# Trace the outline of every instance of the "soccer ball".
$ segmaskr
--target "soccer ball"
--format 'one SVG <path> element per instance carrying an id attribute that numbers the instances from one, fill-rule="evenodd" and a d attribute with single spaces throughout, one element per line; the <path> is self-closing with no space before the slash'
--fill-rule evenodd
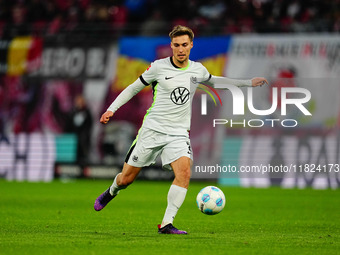
<path id="1" fill-rule="evenodd" d="M 225 196 L 223 192 L 218 188 L 214 186 L 208 186 L 204 188 L 203 188 L 198 194 L 196 198 L 197 205 L 199 210 L 203 213 L 208 215 L 212 215 L 217 214 L 222 211 L 225 205 Z"/>

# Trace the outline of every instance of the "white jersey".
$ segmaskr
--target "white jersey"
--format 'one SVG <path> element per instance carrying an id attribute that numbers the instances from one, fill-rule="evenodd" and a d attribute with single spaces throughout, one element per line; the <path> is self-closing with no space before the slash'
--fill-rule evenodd
<path id="1" fill-rule="evenodd" d="M 219 88 L 224 89 L 223 84 L 228 84 L 238 86 L 252 86 L 252 80 L 242 80 L 232 79 L 225 77 L 211 76 L 205 67 L 200 63 L 189 60 L 187 68 L 178 68 L 173 62 L 171 57 L 166 58 L 154 61 L 144 73 L 133 83 L 123 90 L 110 106 L 107 110 L 115 112 L 146 86 L 151 85 L 153 89 L 153 102 L 151 106 L 147 111 L 142 126 L 165 134 L 174 135 L 183 135 L 187 136 L 190 129 L 191 119 L 191 105 L 193 97 L 199 82 L 208 82 L 214 88 L 215 84 L 219 84 Z M 224 88 L 228 90 L 228 85 Z"/>
<path id="2" fill-rule="evenodd" d="M 184 68 L 177 67 L 173 62 L 171 56 L 163 59 L 157 60 L 151 64 L 147 70 L 139 77 L 144 85 L 152 85 L 153 89 L 153 102 L 150 108 L 148 109 L 143 122 L 143 126 L 156 131 L 172 135 L 184 135 L 188 136 L 188 131 L 190 130 L 191 118 L 191 102 L 198 84 L 192 83 L 191 78 L 197 78 L 205 80 L 209 80 L 211 76 L 205 67 L 200 63 L 189 60 L 188 66 Z"/>

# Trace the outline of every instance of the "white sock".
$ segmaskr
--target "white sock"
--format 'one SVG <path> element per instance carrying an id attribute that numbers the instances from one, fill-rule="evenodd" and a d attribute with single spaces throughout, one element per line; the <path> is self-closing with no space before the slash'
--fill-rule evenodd
<path id="1" fill-rule="evenodd" d="M 170 223 L 172 224 L 175 217 L 179 209 L 183 203 L 187 192 L 187 189 L 176 185 L 171 185 L 171 186 L 168 193 L 167 199 L 168 203 L 163 220 L 161 226 L 162 228 Z"/>
<path id="2" fill-rule="evenodd" d="M 110 189 L 109 191 L 112 196 L 114 196 L 118 194 L 121 189 L 124 189 L 128 186 L 118 186 L 116 180 L 118 175 L 122 174 L 120 173 L 118 174 L 117 174 L 114 180 L 112 186 L 111 184 Z"/>

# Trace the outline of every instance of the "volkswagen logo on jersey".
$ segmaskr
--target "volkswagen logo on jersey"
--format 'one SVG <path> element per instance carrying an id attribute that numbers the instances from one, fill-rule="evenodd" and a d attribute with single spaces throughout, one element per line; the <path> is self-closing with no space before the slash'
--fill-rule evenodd
<path id="1" fill-rule="evenodd" d="M 189 99 L 190 95 L 190 93 L 188 89 L 184 87 L 179 87 L 175 89 L 171 92 L 171 93 L 170 97 L 173 103 L 175 103 L 177 105 L 182 105 L 186 103 Z"/>

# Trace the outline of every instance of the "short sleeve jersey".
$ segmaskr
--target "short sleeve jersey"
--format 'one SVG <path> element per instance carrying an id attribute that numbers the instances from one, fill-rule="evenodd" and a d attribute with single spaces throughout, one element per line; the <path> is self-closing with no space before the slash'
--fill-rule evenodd
<path id="1" fill-rule="evenodd" d="M 140 80 L 146 85 L 152 85 L 153 89 L 153 102 L 150 108 L 148 109 L 143 122 L 143 126 L 156 131 L 172 135 L 184 135 L 188 136 L 188 131 L 190 130 L 191 118 L 191 102 L 198 84 L 191 82 L 195 77 L 205 80 L 209 80 L 211 76 L 205 67 L 200 63 L 189 60 L 188 66 L 184 68 L 180 68 L 175 65 L 171 57 L 155 60 L 144 73 L 140 76 Z"/>

